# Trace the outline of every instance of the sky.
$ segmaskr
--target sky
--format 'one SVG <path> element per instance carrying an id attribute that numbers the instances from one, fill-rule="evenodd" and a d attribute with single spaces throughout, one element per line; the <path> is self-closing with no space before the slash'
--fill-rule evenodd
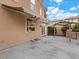
<path id="1" fill-rule="evenodd" d="M 77 16 L 79 15 L 79 0 L 44 0 L 44 5 L 47 9 L 46 15 L 47 13 L 47 18 L 50 20 L 54 20 L 59 19 L 57 20 L 64 19 Z"/>

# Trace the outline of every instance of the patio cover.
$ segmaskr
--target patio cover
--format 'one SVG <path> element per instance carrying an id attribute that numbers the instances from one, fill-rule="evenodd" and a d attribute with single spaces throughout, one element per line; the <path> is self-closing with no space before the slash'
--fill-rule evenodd
<path id="1" fill-rule="evenodd" d="M 23 8 L 21 7 L 14 7 L 3 4 L 2 3 L 2 7 L 12 11 L 17 12 L 21 14 L 30 19 L 34 20 L 35 18 L 35 20 L 40 18 L 40 17 L 30 13 L 31 12 L 25 12 Z"/>

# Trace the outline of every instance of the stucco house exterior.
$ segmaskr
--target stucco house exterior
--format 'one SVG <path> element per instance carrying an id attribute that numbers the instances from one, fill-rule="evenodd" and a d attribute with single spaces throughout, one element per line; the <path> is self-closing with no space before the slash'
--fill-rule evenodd
<path id="1" fill-rule="evenodd" d="M 46 35 L 47 35 L 47 29 L 46 31 L 47 25 L 47 19 L 43 16 L 45 16 L 45 10 L 43 5 L 42 0 L 0 0 L 0 49 L 3 49 L 17 44 L 27 41 L 32 40 L 41 36 Z"/>
<path id="2" fill-rule="evenodd" d="M 65 21 L 70 22 L 79 23 L 79 16 L 74 16 L 76 17 L 73 17 L 65 19 Z"/>
<path id="3" fill-rule="evenodd" d="M 63 24 L 62 22 L 61 24 L 62 20 L 56 20 L 54 21 L 49 21 L 48 27 L 49 26 L 51 26 L 56 28 L 56 34 L 54 35 L 62 36 L 63 34 L 61 30 L 62 26 L 63 28 Z"/>
<path id="4" fill-rule="evenodd" d="M 66 37 L 72 36 L 72 38 L 76 38 L 76 33 L 77 33 L 77 36 L 79 36 L 79 32 L 78 34 L 77 32 L 72 32 L 72 30 L 75 25 L 75 24 L 79 23 L 79 16 L 74 16 L 76 17 L 72 17 L 65 19 L 53 21 L 49 21 L 49 25 L 47 26 L 55 26 L 55 27 L 57 31 L 56 35 L 61 35 L 62 37 L 63 33 L 61 29 L 63 26 L 64 25 L 68 25 L 69 27 L 69 28 L 66 33 Z"/>

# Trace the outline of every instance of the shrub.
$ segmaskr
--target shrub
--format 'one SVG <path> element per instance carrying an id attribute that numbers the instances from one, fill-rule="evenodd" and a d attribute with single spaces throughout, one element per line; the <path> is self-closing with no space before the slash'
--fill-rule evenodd
<path id="1" fill-rule="evenodd" d="M 49 26 L 48 29 L 48 35 L 54 35 L 54 29 L 56 34 L 56 28 L 51 26 Z"/>
<path id="2" fill-rule="evenodd" d="M 79 32 L 79 23 L 77 24 L 76 24 L 72 30 L 72 31 L 77 32 Z"/>
<path id="3" fill-rule="evenodd" d="M 69 28 L 69 26 L 68 25 L 64 25 L 61 29 L 62 33 L 63 31 L 64 36 L 66 36 L 66 33 Z"/>

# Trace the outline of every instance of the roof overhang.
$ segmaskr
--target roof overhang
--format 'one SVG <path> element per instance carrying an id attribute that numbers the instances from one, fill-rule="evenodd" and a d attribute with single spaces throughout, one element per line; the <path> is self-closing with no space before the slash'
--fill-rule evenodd
<path id="1" fill-rule="evenodd" d="M 3 4 L 1 4 L 3 8 L 16 12 L 20 13 L 21 14 L 30 19 L 35 20 L 39 19 L 41 17 L 38 17 L 28 12 L 25 12 L 23 8 L 21 7 L 14 7 Z"/>
<path id="2" fill-rule="evenodd" d="M 3 7 L 11 9 L 15 11 L 24 12 L 24 9 L 20 7 L 14 7 L 3 4 L 2 5 Z"/>
<path id="3" fill-rule="evenodd" d="M 46 23 L 48 23 L 47 19 L 37 14 L 33 13 L 28 10 L 24 10 L 24 8 L 20 7 L 14 7 L 3 4 L 1 4 L 3 8 L 16 12 L 17 12 L 23 15 L 29 19 L 31 19 L 35 21 L 35 20 L 42 19 L 39 21 Z"/>

